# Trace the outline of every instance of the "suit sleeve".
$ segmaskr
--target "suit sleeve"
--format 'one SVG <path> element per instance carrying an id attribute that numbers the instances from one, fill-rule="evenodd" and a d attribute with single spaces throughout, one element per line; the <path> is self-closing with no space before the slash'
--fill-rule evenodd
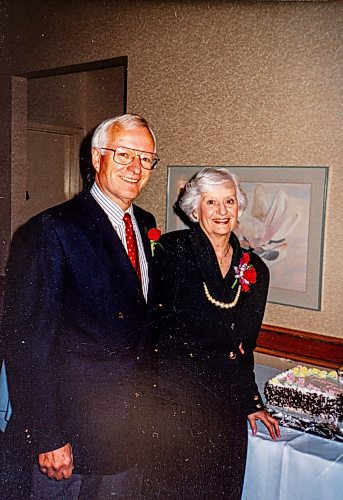
<path id="1" fill-rule="evenodd" d="M 256 346 L 257 341 L 263 318 L 267 297 L 269 282 L 269 271 L 267 267 L 256 255 L 253 262 L 257 271 L 257 282 L 251 288 L 244 298 L 244 303 L 240 311 L 239 318 L 240 341 L 242 342 L 245 353 L 242 357 L 242 361 L 245 369 L 244 386 L 244 392 L 246 403 L 246 408 L 247 414 L 253 413 L 264 409 L 264 404 L 255 382 L 254 365 L 254 357 L 253 352 Z"/>
<path id="2" fill-rule="evenodd" d="M 61 317 L 64 281 L 64 255 L 58 238 L 51 224 L 36 218 L 21 229 L 13 239 L 7 273 L 2 336 L 6 349 L 5 354 L 8 373 L 9 391 L 13 409 L 13 417 L 25 428 L 20 430 L 26 433 L 26 439 L 36 452 L 52 451 L 66 444 L 67 439 L 62 428 L 59 416 L 59 398 L 58 369 L 51 353 L 57 345 L 58 339 L 56 334 Z"/>

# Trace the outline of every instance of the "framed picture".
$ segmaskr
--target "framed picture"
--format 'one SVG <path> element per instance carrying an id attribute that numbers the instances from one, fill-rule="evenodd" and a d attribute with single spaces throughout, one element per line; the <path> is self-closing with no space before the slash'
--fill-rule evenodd
<path id="1" fill-rule="evenodd" d="M 270 284 L 268 302 L 316 310 L 321 310 L 322 267 L 328 167 L 275 167 L 231 166 L 219 168 L 227 168 L 240 179 L 243 188 L 248 198 L 248 207 L 240 218 L 235 232 L 244 247 L 252 247 L 267 265 L 270 271 Z M 187 222 L 175 205 L 183 187 L 192 176 L 204 167 L 198 166 L 168 166 L 167 211 L 166 232 L 188 228 Z"/>

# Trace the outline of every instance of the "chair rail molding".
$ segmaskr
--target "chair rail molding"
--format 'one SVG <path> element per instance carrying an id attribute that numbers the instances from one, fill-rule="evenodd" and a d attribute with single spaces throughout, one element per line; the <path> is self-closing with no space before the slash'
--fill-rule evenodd
<path id="1" fill-rule="evenodd" d="M 257 344 L 256 352 L 307 363 L 328 368 L 336 369 L 343 364 L 343 339 L 335 337 L 281 327 L 263 324 L 261 328 Z"/>

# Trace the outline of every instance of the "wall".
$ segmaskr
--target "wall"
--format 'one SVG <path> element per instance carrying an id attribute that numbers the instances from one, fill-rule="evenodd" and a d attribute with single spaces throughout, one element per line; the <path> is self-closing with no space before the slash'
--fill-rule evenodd
<path id="1" fill-rule="evenodd" d="M 265 319 L 267 323 L 343 338 L 340 322 L 343 283 L 339 255 L 342 221 L 343 198 L 341 194 L 343 156 L 341 142 L 342 118 L 343 5 L 339 2 L 315 2 L 139 1 L 72 1 L 66 2 L 31 0 L 29 10 L 25 2 L 8 0 L 8 15 L 13 21 L 10 29 L 5 30 L 5 42 L 9 50 L 6 62 L 9 74 L 20 74 L 31 71 L 113 57 L 129 56 L 128 111 L 141 113 L 148 118 L 158 137 L 158 151 L 162 159 L 160 171 L 156 171 L 141 200 L 141 204 L 156 214 L 160 227 L 165 223 L 166 165 L 267 165 L 294 166 L 328 165 L 330 170 L 324 256 L 323 302 L 321 312 L 268 304 Z M 8 78 L 6 68 L 0 105 L 5 106 L 8 101 Z M 8 184 L 5 185 L 5 200 L 1 200 L 0 213 L 9 213 Z M 2 163 L 8 176 L 8 146 L 2 145 Z M 9 117 L 5 114 L 6 120 L 0 127 L 6 139 Z"/>

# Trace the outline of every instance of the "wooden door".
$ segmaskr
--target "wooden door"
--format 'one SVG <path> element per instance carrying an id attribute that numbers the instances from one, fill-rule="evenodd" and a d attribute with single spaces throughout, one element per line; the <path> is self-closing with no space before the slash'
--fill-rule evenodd
<path id="1" fill-rule="evenodd" d="M 34 123 L 28 123 L 27 132 L 28 136 L 27 147 L 28 156 L 27 161 L 26 196 L 24 220 L 29 218 L 45 209 L 63 202 L 71 198 L 80 191 L 81 185 L 79 159 L 79 151 L 83 136 L 83 129 L 69 128 L 53 125 Z"/>

